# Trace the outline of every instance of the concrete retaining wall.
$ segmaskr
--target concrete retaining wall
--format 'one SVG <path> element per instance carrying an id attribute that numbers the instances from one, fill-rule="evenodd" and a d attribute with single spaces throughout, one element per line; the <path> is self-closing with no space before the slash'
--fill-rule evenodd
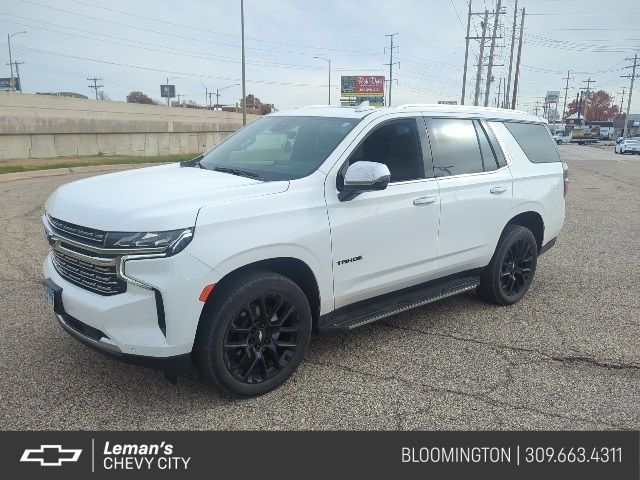
<path id="1" fill-rule="evenodd" d="M 0 93 L 0 159 L 47 158 L 101 155 L 124 155 L 149 156 L 197 153 L 217 143 L 242 125 L 242 115 L 237 113 L 139 104 L 14 93 Z M 247 121 L 252 121 L 257 116 L 249 115 Z"/>

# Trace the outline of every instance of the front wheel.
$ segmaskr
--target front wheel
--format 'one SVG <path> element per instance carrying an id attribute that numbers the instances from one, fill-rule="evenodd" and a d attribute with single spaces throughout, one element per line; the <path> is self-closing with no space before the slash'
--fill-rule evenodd
<path id="1" fill-rule="evenodd" d="M 507 225 L 501 237 L 491 261 L 482 274 L 478 294 L 486 300 L 501 305 L 513 305 L 522 299 L 528 290 L 533 280 L 537 264 L 537 244 L 534 236 L 530 230 L 518 225 Z"/>
<path id="2" fill-rule="evenodd" d="M 301 362 L 308 347 L 312 326 L 311 310 L 306 296 L 294 282 L 286 277 L 272 272 L 262 271 L 248 274 L 231 280 L 226 284 L 221 285 L 211 305 L 207 306 L 197 333 L 194 355 L 199 371 L 206 381 L 222 393 L 229 395 L 250 397 L 264 394 L 284 383 L 293 373 Z"/>

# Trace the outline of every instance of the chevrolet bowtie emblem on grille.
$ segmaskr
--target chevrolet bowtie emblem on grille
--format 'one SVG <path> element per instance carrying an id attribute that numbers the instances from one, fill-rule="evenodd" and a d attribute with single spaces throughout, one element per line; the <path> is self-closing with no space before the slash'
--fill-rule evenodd
<path id="1" fill-rule="evenodd" d="M 40 463 L 41 466 L 61 466 L 63 462 L 77 462 L 82 451 L 81 449 L 63 449 L 61 445 L 41 445 L 39 449 L 26 449 L 21 456 L 20 462 L 35 462 Z"/>

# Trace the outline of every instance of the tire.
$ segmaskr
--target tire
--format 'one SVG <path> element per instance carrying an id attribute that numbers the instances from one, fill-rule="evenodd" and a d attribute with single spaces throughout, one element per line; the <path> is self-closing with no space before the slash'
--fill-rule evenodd
<path id="1" fill-rule="evenodd" d="M 527 228 L 517 225 L 509 224 L 504 230 L 502 234 L 490 263 L 483 271 L 478 291 L 479 296 L 488 301 L 500 305 L 513 305 L 522 299 L 528 290 L 533 280 L 537 264 L 538 247 L 533 233 Z"/>
<path id="2" fill-rule="evenodd" d="M 251 397 L 264 394 L 283 384 L 293 373 L 301 362 L 307 350 L 312 330 L 312 316 L 308 300 L 298 285 L 288 278 L 279 274 L 267 271 L 255 271 L 230 280 L 221 286 L 214 299 L 205 309 L 195 340 L 194 360 L 203 378 L 218 391 L 229 396 Z"/>

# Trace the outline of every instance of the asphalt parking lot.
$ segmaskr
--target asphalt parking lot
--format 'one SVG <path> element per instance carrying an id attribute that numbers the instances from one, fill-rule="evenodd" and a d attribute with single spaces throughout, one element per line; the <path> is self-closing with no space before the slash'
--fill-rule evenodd
<path id="1" fill-rule="evenodd" d="M 159 373 L 111 361 L 79 344 L 60 329 L 42 292 L 40 266 L 48 250 L 39 221 L 46 197 L 60 184 L 87 176 L 76 174 L 0 183 L 0 427 L 4 429 L 547 429 L 640 429 L 640 171 L 640 156 L 613 155 L 613 148 L 561 146 L 562 153 L 570 166 L 571 183 L 565 227 L 556 247 L 541 258 L 533 287 L 522 302 L 509 308 L 484 304 L 473 293 L 455 297 L 394 317 L 343 336 L 314 338 L 305 362 L 289 382 L 264 397 L 247 400 L 224 399 L 203 384 L 195 372 L 180 379 L 177 387 L 166 382 Z"/>

